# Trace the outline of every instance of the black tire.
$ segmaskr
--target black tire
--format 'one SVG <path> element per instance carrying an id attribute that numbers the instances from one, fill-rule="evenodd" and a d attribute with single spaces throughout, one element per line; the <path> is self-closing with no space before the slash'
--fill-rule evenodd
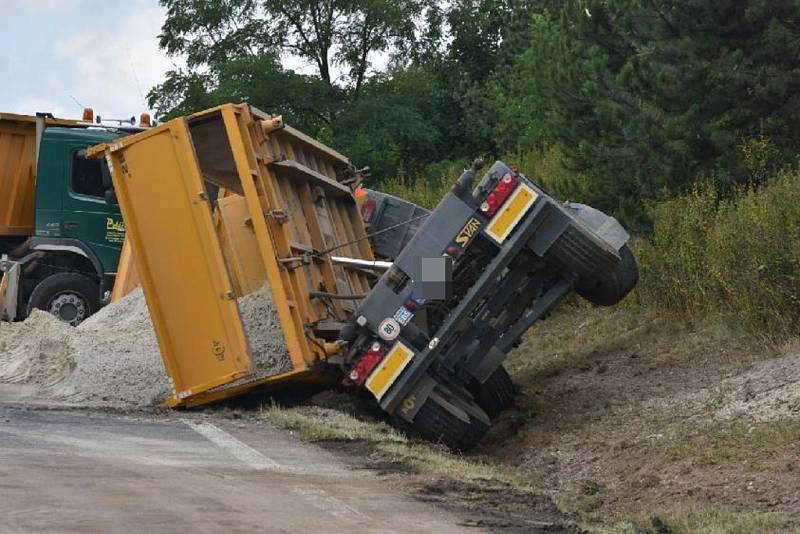
<path id="1" fill-rule="evenodd" d="M 490 427 L 475 417 L 470 416 L 467 423 L 452 413 L 432 395 L 425 403 L 416 415 L 413 422 L 410 426 L 412 430 L 428 440 L 437 443 L 442 443 L 454 452 L 462 452 L 471 449 L 481 440 Z"/>
<path id="2" fill-rule="evenodd" d="M 614 269 L 599 279 L 579 280 L 575 290 L 581 297 L 598 306 L 611 306 L 618 303 L 635 287 L 639 277 L 638 265 L 628 245 L 624 245 L 619 251 L 621 261 L 617 263 Z"/>
<path id="3" fill-rule="evenodd" d="M 469 391 L 473 396 L 476 402 L 492 420 L 500 414 L 500 413 L 514 405 L 514 387 L 510 376 L 505 368 L 501 365 L 495 371 L 483 384 L 476 381 L 469 387 Z"/>
<path id="4" fill-rule="evenodd" d="M 91 279 L 83 275 L 72 273 L 59 273 L 50 276 L 41 281 L 34 289 L 29 299 L 28 306 L 28 315 L 34 309 L 39 309 L 51 313 L 62 321 L 75 326 L 100 309 L 99 294 L 99 286 Z"/>

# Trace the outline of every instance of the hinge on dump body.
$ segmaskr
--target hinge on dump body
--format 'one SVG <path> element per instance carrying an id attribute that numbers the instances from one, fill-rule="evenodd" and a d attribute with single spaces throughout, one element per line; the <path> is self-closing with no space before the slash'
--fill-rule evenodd
<path id="1" fill-rule="evenodd" d="M 300 265 L 307 265 L 311 264 L 312 260 L 311 255 L 306 253 L 299 256 L 294 256 L 283 258 L 278 258 L 278 261 L 281 266 L 288 270 L 293 270 Z"/>
<path id="2" fill-rule="evenodd" d="M 283 129 L 285 125 L 282 115 L 274 115 L 268 119 L 259 121 L 263 136 L 267 136 L 277 130 Z"/>

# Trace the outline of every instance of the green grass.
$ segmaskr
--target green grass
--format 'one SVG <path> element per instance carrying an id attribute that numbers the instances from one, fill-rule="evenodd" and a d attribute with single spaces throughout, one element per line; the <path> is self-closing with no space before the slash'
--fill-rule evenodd
<path id="1" fill-rule="evenodd" d="M 402 463 L 420 474 L 445 477 L 460 481 L 495 481 L 505 483 L 524 491 L 534 490 L 531 481 L 485 458 L 453 454 L 442 446 L 414 440 L 381 421 L 363 419 L 337 410 L 312 406 L 303 406 L 292 408 L 282 408 L 274 405 L 261 411 L 261 417 L 273 425 L 299 432 L 302 439 L 313 442 L 340 440 L 352 441 L 363 440 L 373 445 L 377 454 L 384 460 Z"/>
<path id="2" fill-rule="evenodd" d="M 654 308 L 633 303 L 625 303 L 613 308 L 595 308 L 574 296 L 556 310 L 552 316 L 538 324 L 526 334 L 520 346 L 511 353 L 504 364 L 523 385 L 539 379 L 554 376 L 592 357 L 613 353 L 623 353 L 649 359 L 652 364 L 665 364 L 686 361 L 711 350 L 729 347 L 746 347 L 756 343 L 746 332 L 735 329 L 719 317 L 709 316 L 702 320 L 689 320 L 660 315 Z M 735 359 L 729 362 L 721 361 L 719 365 L 741 366 L 742 361 Z"/>
<path id="3" fill-rule="evenodd" d="M 648 448 L 667 457 L 672 461 L 687 461 L 698 466 L 712 466 L 757 472 L 766 471 L 780 471 L 785 468 L 787 455 L 792 450 L 791 458 L 800 440 L 800 423 L 793 421 L 763 422 L 736 422 L 727 423 L 709 422 L 683 423 L 664 432 L 664 438 L 642 443 Z"/>
<path id="4" fill-rule="evenodd" d="M 658 533 L 657 525 L 665 525 L 672 534 L 763 534 L 789 532 L 791 522 L 785 514 L 765 512 L 746 512 L 712 507 L 706 508 L 679 507 L 624 515 L 608 526 L 584 525 L 587 530 L 601 534 L 641 534 L 651 532 Z"/>

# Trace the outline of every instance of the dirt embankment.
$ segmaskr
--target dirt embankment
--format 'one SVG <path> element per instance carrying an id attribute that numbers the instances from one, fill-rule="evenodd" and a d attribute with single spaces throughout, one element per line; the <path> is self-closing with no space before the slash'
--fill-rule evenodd
<path id="1" fill-rule="evenodd" d="M 800 499 L 795 466 L 800 466 L 800 351 L 796 346 L 772 347 L 714 324 L 692 325 L 632 310 L 604 311 L 581 309 L 569 316 L 556 317 L 535 330 L 507 362 L 520 390 L 516 408 L 500 417 L 479 453 L 534 480 L 558 502 L 561 510 L 584 525 L 622 530 L 635 527 L 653 531 L 652 516 L 676 530 L 705 531 L 698 517 L 722 525 L 718 531 L 780 531 L 800 524 Z"/>
<path id="2" fill-rule="evenodd" d="M 506 363 L 518 387 L 517 406 L 495 420 L 487 438 L 466 456 L 456 456 L 400 435 L 381 421 L 380 413 L 339 394 L 325 393 L 296 408 L 265 410 L 271 423 L 298 430 L 306 437 L 380 472 L 391 483 L 402 483 L 419 498 L 456 511 L 490 530 L 526 532 L 552 530 L 653 533 L 660 532 L 786 532 L 800 525 L 800 501 L 796 473 L 800 460 L 800 415 L 796 409 L 800 388 L 800 351 L 795 347 L 770 347 L 713 323 L 693 326 L 634 310 L 597 310 L 579 307 L 552 318 L 530 333 Z"/>

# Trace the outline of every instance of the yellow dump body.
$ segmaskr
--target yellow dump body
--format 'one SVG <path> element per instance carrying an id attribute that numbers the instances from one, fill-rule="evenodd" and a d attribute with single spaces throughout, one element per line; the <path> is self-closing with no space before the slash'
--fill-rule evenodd
<path id="1" fill-rule="evenodd" d="M 115 302 L 127 295 L 134 289 L 140 285 L 140 280 L 135 265 L 130 239 L 126 235 L 121 252 L 113 289 L 109 302 Z"/>
<path id="2" fill-rule="evenodd" d="M 176 391 L 168 405 L 197 405 L 229 397 L 261 386 L 296 380 L 314 380 L 327 375 L 325 326 L 344 320 L 347 311 L 355 309 L 359 301 L 312 297 L 311 292 L 352 296 L 368 292 L 375 277 L 365 272 L 333 264 L 328 254 L 314 254 L 353 241 L 335 253 L 372 261 L 372 253 L 350 188 L 341 181 L 352 181 L 350 160 L 268 115 L 246 105 L 226 105 L 170 121 L 148 131 L 90 150 L 89 155 L 106 155 L 125 221 L 136 273 L 144 290 L 167 371 Z M 236 299 L 262 287 L 265 281 L 269 284 L 291 360 L 291 371 L 266 377 L 254 369 L 252 354 Z M 221 188 L 216 202 L 212 185 Z"/>
<path id="3" fill-rule="evenodd" d="M 36 117 L 5 113 L 0 113 L 0 235 L 31 235 L 34 230 L 36 148 Z M 47 126 L 73 126 L 78 124 L 74 121 L 48 118 L 43 123 Z"/>

